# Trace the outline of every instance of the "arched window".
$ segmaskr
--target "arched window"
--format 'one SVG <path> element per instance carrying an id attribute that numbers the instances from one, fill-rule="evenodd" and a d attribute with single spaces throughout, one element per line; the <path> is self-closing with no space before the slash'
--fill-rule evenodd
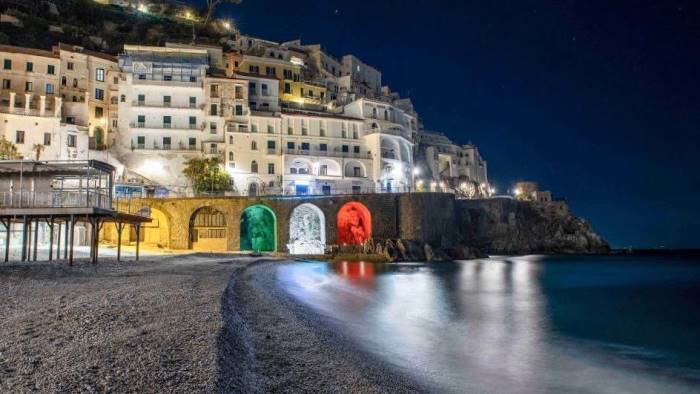
<path id="1" fill-rule="evenodd" d="M 233 137 L 231 134 L 229 137 L 229 144 L 233 144 L 234 143 L 233 141 Z"/>
<path id="2" fill-rule="evenodd" d="M 72 86 L 74 87 L 72 88 L 77 88 L 78 86 L 78 80 L 74 78 L 73 81 Z"/>
<path id="3" fill-rule="evenodd" d="M 372 116 L 373 118 L 377 118 L 377 109 L 375 108 L 372 109 L 372 114 L 373 114 Z"/>
<path id="4" fill-rule="evenodd" d="M 234 154 L 233 152 L 229 152 L 228 155 L 228 160 L 230 161 L 234 161 Z"/>
<path id="5" fill-rule="evenodd" d="M 114 97 L 111 97 L 110 102 L 111 100 L 111 104 L 118 104 L 118 100 L 116 96 L 112 96 Z"/>
<path id="6" fill-rule="evenodd" d="M 258 173 L 258 164 L 254 159 L 251 163 L 251 172 L 254 173 Z"/>
<path id="7" fill-rule="evenodd" d="M 387 110 L 384 110 L 384 120 L 388 121 L 389 119 L 389 114 Z"/>
<path id="8" fill-rule="evenodd" d="M 257 142 L 255 141 L 251 141 L 251 150 L 257 150 Z"/>
<path id="9" fill-rule="evenodd" d="M 122 94 L 120 100 L 121 102 L 125 102 L 126 100 L 126 96 Z"/>

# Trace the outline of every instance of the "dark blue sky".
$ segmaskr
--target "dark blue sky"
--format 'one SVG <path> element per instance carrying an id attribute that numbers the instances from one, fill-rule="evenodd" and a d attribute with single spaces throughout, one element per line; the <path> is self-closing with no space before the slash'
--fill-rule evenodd
<path id="1" fill-rule="evenodd" d="M 279 41 L 301 38 L 304 43 L 321 43 L 335 56 L 351 53 L 382 71 L 384 82 L 403 95 L 409 95 L 428 129 L 443 132 L 459 143 L 475 142 L 489 164 L 489 178 L 503 192 L 516 180 L 535 180 L 558 196 L 566 197 L 575 213 L 587 219 L 613 246 L 658 247 L 700 247 L 700 157 L 700 13 L 692 2 L 656 1 L 398 1 L 280 1 L 246 0 L 239 6 L 225 5 L 217 14 L 234 18 L 242 32 Z"/>

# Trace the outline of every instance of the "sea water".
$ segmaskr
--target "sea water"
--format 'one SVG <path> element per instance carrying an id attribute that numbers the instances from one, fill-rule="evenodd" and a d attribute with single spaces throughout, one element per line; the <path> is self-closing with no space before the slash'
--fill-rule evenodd
<path id="1" fill-rule="evenodd" d="M 280 266 L 277 273 L 278 284 L 294 297 L 322 315 L 362 350 L 373 354 L 400 371 L 426 383 L 436 391 L 488 393 L 601 392 L 667 393 L 700 392 L 700 257 L 689 255 L 670 256 L 540 256 L 502 257 L 445 263 L 376 264 L 358 262 L 331 263 L 311 262 Z"/>

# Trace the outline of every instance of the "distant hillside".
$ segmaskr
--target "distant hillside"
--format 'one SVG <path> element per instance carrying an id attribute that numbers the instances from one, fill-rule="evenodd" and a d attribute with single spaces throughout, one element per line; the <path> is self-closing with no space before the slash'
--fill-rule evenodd
<path id="1" fill-rule="evenodd" d="M 118 54 L 124 44 L 136 44 L 159 45 L 166 41 L 191 42 L 193 35 L 193 23 L 182 19 L 174 18 L 179 6 L 165 1 L 152 3 L 147 13 L 114 5 L 103 5 L 91 0 L 2 0 L 0 4 L 0 11 L 5 15 L 16 18 L 21 26 L 11 23 L 0 23 L 0 43 L 19 46 L 49 49 L 58 41 L 82 46 L 89 49 Z M 227 37 L 226 33 L 213 28 L 203 29 L 200 24 L 197 28 L 197 42 L 214 44 Z"/>

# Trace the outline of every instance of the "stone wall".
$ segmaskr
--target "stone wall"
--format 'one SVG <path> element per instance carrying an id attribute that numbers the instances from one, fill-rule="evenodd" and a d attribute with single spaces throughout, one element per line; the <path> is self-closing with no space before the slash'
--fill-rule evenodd
<path id="1" fill-rule="evenodd" d="M 295 207 L 305 203 L 313 204 L 323 212 L 325 223 L 326 245 L 338 245 L 337 215 L 343 205 L 352 201 L 360 202 L 371 212 L 372 238 L 375 244 L 392 244 L 400 238 L 407 248 L 422 249 L 426 243 L 435 249 L 435 254 L 473 255 L 476 249 L 484 252 L 510 254 L 574 252 L 599 252 L 607 250 L 607 243 L 594 233 L 584 221 L 571 215 L 564 202 L 541 203 L 517 201 L 511 199 L 455 200 L 453 194 L 431 193 L 405 193 L 401 194 L 374 194 L 339 196 L 289 197 L 208 197 L 164 199 L 142 199 L 131 203 L 150 207 L 153 217 L 158 217 L 158 225 L 146 227 L 146 231 L 160 231 L 158 235 L 150 234 L 143 239 L 161 240 L 160 246 L 173 249 L 190 249 L 189 230 L 190 221 L 197 210 L 203 207 L 211 207 L 223 213 L 226 218 L 226 250 L 235 251 L 240 249 L 240 217 L 247 207 L 260 204 L 270 208 L 276 217 L 277 251 L 286 253 L 290 227 L 289 220 Z M 107 229 L 102 236 L 107 240 L 116 240 L 113 230 Z M 129 230 L 123 233 L 123 242 L 132 242 Z"/>

